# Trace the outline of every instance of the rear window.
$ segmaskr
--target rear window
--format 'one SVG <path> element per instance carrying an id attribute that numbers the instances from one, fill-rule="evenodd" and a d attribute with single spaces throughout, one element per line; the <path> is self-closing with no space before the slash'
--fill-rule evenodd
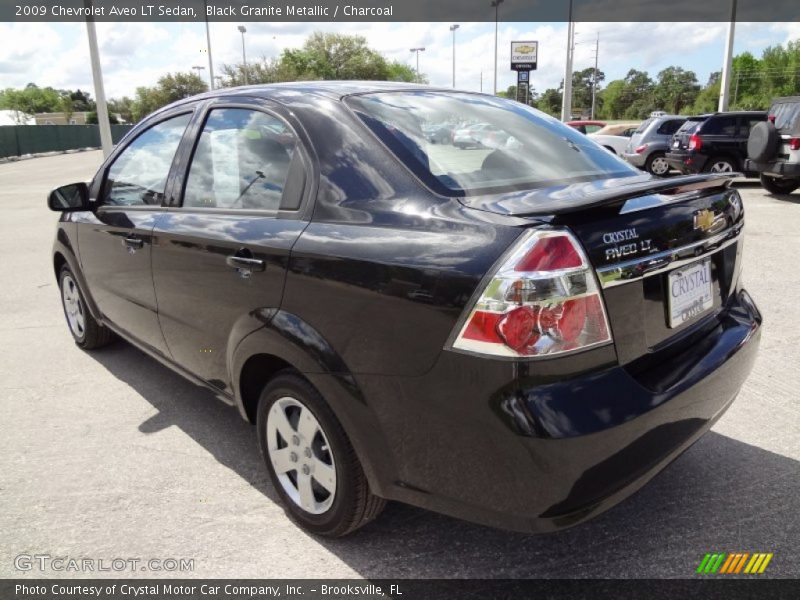
<path id="1" fill-rule="evenodd" d="M 788 102 L 775 104 L 769 111 L 769 115 L 774 117 L 774 124 L 777 129 L 785 131 L 795 129 L 800 129 L 800 102 Z"/>
<path id="2" fill-rule="evenodd" d="M 676 133 L 679 134 L 691 134 L 695 132 L 701 123 L 705 122 L 705 119 L 689 119 L 682 124 Z"/>
<path id="3" fill-rule="evenodd" d="M 702 133 L 709 135 L 728 135 L 732 136 L 736 134 L 737 122 L 737 117 L 733 116 L 722 116 L 718 117 L 712 117 L 706 120 L 702 127 Z"/>
<path id="4" fill-rule="evenodd" d="M 381 92 L 349 97 L 347 103 L 361 119 L 400 160 L 434 190 L 447 195 L 495 192 L 539 187 L 619 176 L 635 175 L 637 171 L 583 135 L 553 118 L 515 101 L 474 94 L 418 91 L 414 92 Z M 452 127 L 453 134 L 449 143 L 431 143 L 424 134 L 424 130 L 438 124 Z"/>
<path id="5" fill-rule="evenodd" d="M 635 131 L 635 133 L 642 133 L 648 128 L 650 124 L 654 122 L 656 120 L 653 118 L 648 118 L 640 124 L 638 128 Z"/>

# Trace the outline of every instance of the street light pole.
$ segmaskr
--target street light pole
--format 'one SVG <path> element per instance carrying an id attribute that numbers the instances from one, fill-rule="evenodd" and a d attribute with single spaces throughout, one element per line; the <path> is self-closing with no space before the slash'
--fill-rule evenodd
<path id="1" fill-rule="evenodd" d="M 492 0 L 491 6 L 495 8 L 495 37 L 494 60 L 494 89 L 493 91 L 494 95 L 497 95 L 497 73 L 498 51 L 498 15 L 499 5 L 505 0 Z"/>
<path id="2" fill-rule="evenodd" d="M 215 87 L 215 78 L 214 74 L 211 47 L 210 30 L 208 18 L 207 4 L 207 0 L 204 0 L 204 13 L 207 43 L 208 62 L 209 70 L 210 89 L 213 90 Z"/>
<path id="3" fill-rule="evenodd" d="M 107 104 L 106 101 L 95 26 L 93 17 L 87 16 L 86 21 L 93 80 L 94 83 L 98 122 L 101 145 L 104 157 L 108 157 L 111 153 L 113 144 L 110 127 Z M 91 10 L 92 6 L 91 0 L 85 0 L 84 5 L 87 9 L 87 14 L 92 14 Z"/>
<path id="4" fill-rule="evenodd" d="M 197 75 L 202 79 L 201 71 L 205 69 L 205 67 L 201 65 L 194 65 L 190 68 L 197 71 Z"/>
<path id="5" fill-rule="evenodd" d="M 561 120 L 566 121 L 570 120 L 571 116 L 572 90 L 572 73 L 573 65 L 574 43 L 573 5 L 572 0 L 570 0 L 569 5 L 567 36 L 567 55 L 563 88 Z"/>
<path id="6" fill-rule="evenodd" d="M 415 53 L 416 55 L 416 70 L 417 82 L 420 82 L 419 58 L 419 53 L 423 51 L 425 51 L 425 47 L 417 47 L 415 48 L 411 48 L 410 51 Z"/>
<path id="7" fill-rule="evenodd" d="M 450 26 L 450 30 L 452 33 L 452 41 L 453 39 L 452 48 L 452 87 L 455 88 L 456 86 L 456 45 L 455 40 L 456 30 L 461 26 L 458 24 L 454 24 Z"/>
<path id="8" fill-rule="evenodd" d="M 599 32 L 597 32 L 595 52 L 595 60 L 593 80 L 592 91 L 591 119 L 595 119 L 596 103 L 597 86 L 598 78 L 598 68 L 599 46 Z"/>
<path id="9" fill-rule="evenodd" d="M 243 68 L 244 82 L 246 86 L 249 83 L 248 78 L 248 73 L 246 57 L 245 43 L 245 39 L 246 27 L 239 25 L 238 30 L 242 35 L 242 46 L 243 64 Z"/>
<path id="10" fill-rule="evenodd" d="M 719 99 L 718 110 L 721 112 L 727 111 L 729 107 L 729 98 L 731 74 L 735 27 L 737 0 L 731 0 L 731 16 L 727 33 L 725 50 L 721 81 L 720 95 Z"/>

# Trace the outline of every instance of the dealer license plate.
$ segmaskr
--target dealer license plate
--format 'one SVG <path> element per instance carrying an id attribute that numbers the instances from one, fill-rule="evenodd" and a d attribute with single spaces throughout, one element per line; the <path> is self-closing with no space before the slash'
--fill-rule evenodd
<path id="1" fill-rule="evenodd" d="M 706 259 L 676 270 L 669 273 L 667 294 L 668 298 L 668 306 L 669 328 L 678 327 L 710 309 L 713 305 L 710 260 Z"/>

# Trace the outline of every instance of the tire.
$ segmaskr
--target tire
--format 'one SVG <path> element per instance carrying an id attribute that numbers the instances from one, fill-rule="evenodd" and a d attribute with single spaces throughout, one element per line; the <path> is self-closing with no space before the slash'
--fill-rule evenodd
<path id="1" fill-rule="evenodd" d="M 77 279 L 68 266 L 64 265 L 59 274 L 59 288 L 64 312 L 68 327 L 76 345 L 85 350 L 97 349 L 109 345 L 115 338 L 113 332 L 96 321 L 87 308 L 84 296 L 77 283 Z"/>
<path id="2" fill-rule="evenodd" d="M 645 170 L 652 175 L 659 177 L 664 177 L 669 173 L 670 167 L 666 160 L 664 152 L 653 152 L 647 159 L 645 165 Z"/>
<path id="3" fill-rule="evenodd" d="M 777 151 L 780 140 L 780 135 L 772 122 L 768 121 L 764 121 L 756 124 L 751 128 L 747 143 L 747 149 L 748 157 L 755 162 L 767 162 L 772 159 Z"/>
<path id="4" fill-rule="evenodd" d="M 704 166 L 704 171 L 710 173 L 725 173 L 738 172 L 739 170 L 738 162 L 734 159 L 724 156 L 714 156 L 709 158 Z"/>
<path id="5" fill-rule="evenodd" d="M 314 534 L 329 537 L 341 537 L 353 532 L 378 516 L 385 506 L 385 500 L 372 494 L 360 463 L 350 442 L 335 415 L 316 389 L 294 371 L 288 370 L 279 373 L 265 387 L 259 399 L 257 421 L 259 445 L 271 479 L 289 515 L 300 527 Z"/>
<path id="6" fill-rule="evenodd" d="M 760 178 L 762 187 L 771 194 L 780 195 L 789 194 L 796 190 L 800 185 L 800 180 L 796 179 L 772 177 L 761 173 Z"/>

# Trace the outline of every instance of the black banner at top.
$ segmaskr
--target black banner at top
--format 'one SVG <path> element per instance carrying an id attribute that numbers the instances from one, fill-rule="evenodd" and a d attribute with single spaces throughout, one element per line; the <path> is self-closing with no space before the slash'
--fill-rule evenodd
<path id="1" fill-rule="evenodd" d="M 76 22 L 91 18 L 97 21 L 130 22 L 172 21 L 291 22 L 484 22 L 498 20 L 504 22 L 555 22 L 572 20 L 578 22 L 725 22 L 733 20 L 741 22 L 787 22 L 800 20 L 800 0 L 596 0 L 500 0 L 496 9 L 489 0 L 141 0 L 0 0 L 0 22 Z"/>

